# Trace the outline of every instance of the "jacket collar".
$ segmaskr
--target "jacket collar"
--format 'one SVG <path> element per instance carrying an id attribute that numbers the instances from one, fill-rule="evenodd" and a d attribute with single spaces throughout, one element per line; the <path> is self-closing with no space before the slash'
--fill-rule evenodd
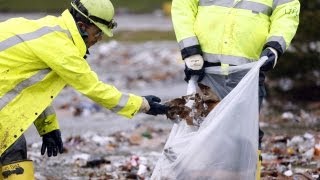
<path id="1" fill-rule="evenodd" d="M 72 37 L 74 43 L 79 50 L 81 58 L 82 57 L 84 57 L 86 55 L 87 49 L 86 45 L 79 32 L 73 17 L 69 11 L 70 10 L 65 10 L 62 14 L 62 18 L 70 33 Z"/>

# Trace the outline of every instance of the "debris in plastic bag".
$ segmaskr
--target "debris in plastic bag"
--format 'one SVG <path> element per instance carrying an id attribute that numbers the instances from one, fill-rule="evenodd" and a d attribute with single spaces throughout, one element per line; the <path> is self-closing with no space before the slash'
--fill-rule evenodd
<path id="1" fill-rule="evenodd" d="M 184 105 L 187 103 L 186 98 L 188 97 L 184 96 L 183 97 L 174 99 L 164 104 L 169 106 L 169 109 L 166 115 L 167 115 L 168 118 L 172 120 L 182 119 L 186 119 L 187 121 L 188 122 L 190 118 L 189 117 L 190 111 L 191 113 L 191 108 L 190 108 Z"/>
<path id="2" fill-rule="evenodd" d="M 194 125 L 199 126 L 204 119 L 211 111 L 220 101 L 216 93 L 212 91 L 213 90 L 209 87 L 200 83 L 198 85 L 201 91 L 199 93 L 183 96 L 166 102 L 165 104 L 169 106 L 169 110 L 166 117 L 176 122 L 183 120 L 185 120 L 186 121 L 188 125 Z M 190 99 L 194 101 L 193 105 L 192 109 L 186 105 Z"/>
<path id="3" fill-rule="evenodd" d="M 193 111 L 186 116 L 192 119 L 191 123 L 186 119 L 174 125 L 166 143 L 162 155 L 159 159 L 152 173 L 151 179 L 251 179 L 255 179 L 255 174 L 257 166 L 258 138 L 258 91 L 258 73 L 261 62 L 244 67 L 239 66 L 229 72 L 230 76 L 242 75 L 243 77 L 241 81 L 234 89 L 226 88 L 224 78 L 216 78 L 224 82 L 211 80 L 215 77 L 224 77 L 226 73 L 224 70 L 213 68 L 206 69 L 207 75 L 204 80 L 205 85 L 198 84 L 200 91 L 193 91 L 189 93 L 189 83 L 187 94 L 194 96 L 192 110 Z M 175 110 L 174 106 L 169 104 L 170 110 Z M 176 154 L 176 159 L 175 156 L 170 157 L 171 154 Z M 173 114 L 180 118 L 180 114 Z M 198 119 L 205 120 L 199 123 Z M 184 100 L 188 103 L 186 98 L 180 98 Z M 185 103 L 179 106 L 186 106 Z M 196 126 L 200 124 L 200 129 Z"/>

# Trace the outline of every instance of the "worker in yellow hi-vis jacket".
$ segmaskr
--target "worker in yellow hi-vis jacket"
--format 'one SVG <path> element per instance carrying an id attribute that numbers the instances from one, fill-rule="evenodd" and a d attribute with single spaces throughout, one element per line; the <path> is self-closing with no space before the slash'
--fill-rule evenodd
<path id="1" fill-rule="evenodd" d="M 69 85 L 94 101 L 120 115 L 131 118 L 137 113 L 141 112 L 153 115 L 165 114 L 168 108 L 160 103 L 161 99 L 152 95 L 142 97 L 132 94 L 126 94 L 117 90 L 114 86 L 101 82 L 92 70 L 84 58 L 89 48 L 101 39 L 104 33 L 111 37 L 113 28 L 117 25 L 113 19 L 114 11 L 112 3 L 108 0 L 72 0 L 70 9 L 63 12 L 61 16 L 49 16 L 36 20 L 30 20 L 23 18 L 14 18 L 0 23 L 0 140 L 0 179 L 33 179 L 33 171 L 32 162 L 27 160 L 26 142 L 23 134 L 33 122 L 43 139 L 41 154 L 47 152 L 48 156 L 55 156 L 63 151 L 63 147 L 57 119 L 51 104 L 53 100 L 65 86 Z"/>
<path id="2" fill-rule="evenodd" d="M 266 93 L 264 85 L 264 72 L 268 71 L 274 68 L 279 57 L 285 52 L 296 32 L 299 22 L 300 4 L 298 0 L 173 0 L 171 11 L 172 19 L 176 36 L 185 65 L 185 80 L 189 81 L 192 75 L 197 75 L 200 82 L 203 78 L 205 73 L 204 68 L 211 66 L 221 66 L 222 69 L 229 66 L 241 65 L 249 62 L 256 61 L 263 56 L 267 56 L 268 58 L 261 68 L 259 84 L 259 107 Z M 237 80 L 225 75 L 225 81 L 236 82 Z M 259 145 L 263 136 L 263 132 L 259 129 Z"/>

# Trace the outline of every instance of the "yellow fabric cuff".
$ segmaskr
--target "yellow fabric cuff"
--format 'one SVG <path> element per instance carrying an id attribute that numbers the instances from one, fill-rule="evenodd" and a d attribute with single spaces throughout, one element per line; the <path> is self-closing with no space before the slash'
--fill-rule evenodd
<path id="1" fill-rule="evenodd" d="M 132 118 L 134 115 L 138 113 L 143 101 L 143 98 L 141 96 L 137 96 L 132 94 L 129 94 L 130 97 L 125 107 L 121 109 L 121 110 L 116 113 L 123 116 L 124 116 L 128 118 Z"/>
<path id="2" fill-rule="evenodd" d="M 44 116 L 40 116 L 34 121 L 34 125 L 35 125 L 38 132 L 41 136 L 54 130 L 59 129 L 59 124 L 58 120 L 56 116 L 56 114 L 51 114 L 51 115 L 43 117 Z"/>

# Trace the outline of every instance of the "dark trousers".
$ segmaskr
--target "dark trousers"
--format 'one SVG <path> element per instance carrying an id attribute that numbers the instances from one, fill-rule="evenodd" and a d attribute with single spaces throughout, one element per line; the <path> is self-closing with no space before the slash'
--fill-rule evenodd
<path id="1" fill-rule="evenodd" d="M 266 95 L 265 82 L 265 76 L 263 72 L 260 72 L 259 75 L 259 95 L 258 93 L 259 97 L 259 111 L 261 108 L 263 99 L 264 99 Z M 262 131 L 260 127 L 259 128 L 259 150 L 261 150 L 261 146 L 263 135 L 264 137 L 264 132 Z"/>
<path id="2" fill-rule="evenodd" d="M 1 155 L 0 160 L 0 165 L 6 165 L 16 161 L 26 160 L 27 158 L 27 145 L 26 140 L 24 136 L 25 135 L 22 135 Z"/>

